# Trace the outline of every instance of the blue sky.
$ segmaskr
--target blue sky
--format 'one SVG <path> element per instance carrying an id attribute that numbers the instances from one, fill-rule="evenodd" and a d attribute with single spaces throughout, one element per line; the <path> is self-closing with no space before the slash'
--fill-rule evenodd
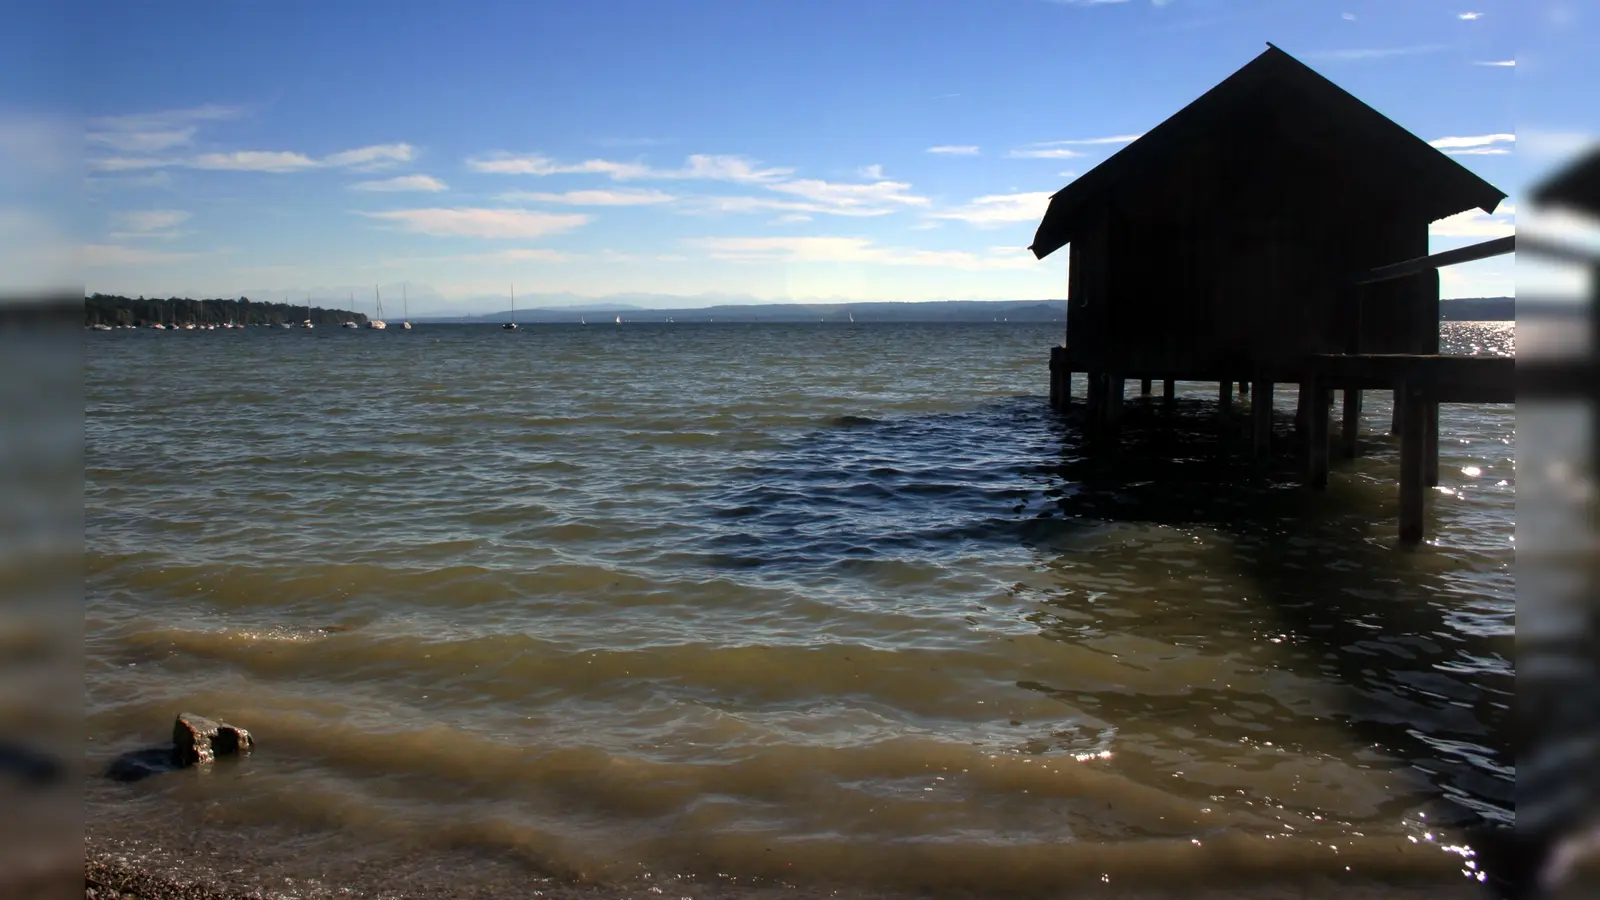
<path id="1" fill-rule="evenodd" d="M 513 282 L 519 295 L 727 294 L 769 299 L 1057 298 L 1065 293 L 1065 253 L 1035 263 L 1026 251 L 1047 196 L 1247 62 L 1270 40 L 1513 195 L 1498 216 L 1464 215 L 1435 226 L 1435 250 L 1507 233 L 1526 173 L 1515 164 L 1513 4 L 1504 0 L 1134 0 L 1087 2 L 1052 0 L 723 0 L 586 3 L 278 2 L 96 4 L 94 29 L 72 39 L 75 71 L 92 89 L 69 99 L 87 127 L 78 263 L 89 291 L 202 296 L 340 293 L 358 286 L 412 284 L 413 313 L 486 307 Z M 1446 296 L 1510 295 L 1514 265 L 1509 257 L 1446 271 Z"/>

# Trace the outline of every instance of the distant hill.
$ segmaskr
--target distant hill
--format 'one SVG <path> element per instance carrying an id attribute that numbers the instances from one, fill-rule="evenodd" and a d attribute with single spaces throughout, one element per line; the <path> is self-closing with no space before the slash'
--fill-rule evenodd
<path id="1" fill-rule="evenodd" d="M 587 318 L 599 324 L 620 314 L 625 322 L 743 322 L 794 323 L 828 321 L 885 322 L 913 323 L 964 322 L 1030 322 L 1034 323 L 1065 322 L 1066 301 L 1060 300 L 1005 301 L 847 302 L 820 304 L 728 304 L 696 308 L 664 309 L 598 302 L 580 307 L 540 307 L 515 310 L 518 323 L 576 323 Z M 510 321 L 510 310 L 480 316 L 419 318 L 413 321 L 437 323 L 488 324 Z"/>
<path id="2" fill-rule="evenodd" d="M 1065 299 L 1005 301 L 941 301 L 726 304 L 694 308 L 644 308 L 630 303 L 599 301 L 578 305 L 517 308 L 516 321 L 524 323 L 575 323 L 587 319 L 599 323 L 621 315 L 625 322 L 763 322 L 769 323 L 835 321 L 923 323 L 958 322 L 1065 323 L 1066 305 Z M 1441 299 L 1441 321 L 1515 321 L 1514 297 Z M 495 324 L 511 320 L 510 310 L 477 316 L 421 317 L 413 321 L 434 323 Z"/>
<path id="3" fill-rule="evenodd" d="M 1515 298 L 1506 297 L 1494 298 L 1462 298 L 1441 300 L 1441 321 L 1515 321 Z"/>

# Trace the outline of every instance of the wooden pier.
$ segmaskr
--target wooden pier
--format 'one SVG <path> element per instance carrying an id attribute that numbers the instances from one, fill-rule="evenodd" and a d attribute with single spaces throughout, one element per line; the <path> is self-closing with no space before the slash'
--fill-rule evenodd
<path id="1" fill-rule="evenodd" d="M 1148 395 L 1159 380 L 1168 399 L 1179 381 L 1215 383 L 1221 416 L 1230 416 L 1236 391 L 1251 397 L 1251 454 L 1271 451 L 1274 387 L 1295 384 L 1306 483 L 1315 490 L 1325 487 L 1335 446 L 1330 412 L 1335 391 L 1343 400 L 1336 455 L 1356 456 L 1364 392 L 1383 389 L 1396 398 L 1392 430 L 1400 435 L 1400 538 L 1408 543 L 1422 539 L 1426 488 L 1438 484 L 1438 405 L 1515 402 L 1515 360 L 1440 354 L 1438 268 L 1514 252 L 1514 238 L 1505 238 L 1429 256 L 1430 223 L 1475 208 L 1491 214 L 1507 195 L 1271 44 L 1268 51 L 1055 195 L 1030 247 L 1038 259 L 1070 244 L 1067 340 L 1051 351 L 1050 403 L 1060 410 L 1072 404 L 1072 376 L 1085 374 L 1086 425 L 1102 437 L 1114 437 L 1130 378 Z"/>

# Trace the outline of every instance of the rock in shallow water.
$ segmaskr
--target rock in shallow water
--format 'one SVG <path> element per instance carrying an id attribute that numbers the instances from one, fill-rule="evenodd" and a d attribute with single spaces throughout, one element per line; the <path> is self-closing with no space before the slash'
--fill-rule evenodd
<path id="1" fill-rule="evenodd" d="M 189 713 L 180 713 L 175 722 L 173 735 L 174 757 L 178 765 L 183 766 L 214 761 L 217 756 L 237 754 L 250 751 L 254 743 L 252 736 L 245 729 Z"/>

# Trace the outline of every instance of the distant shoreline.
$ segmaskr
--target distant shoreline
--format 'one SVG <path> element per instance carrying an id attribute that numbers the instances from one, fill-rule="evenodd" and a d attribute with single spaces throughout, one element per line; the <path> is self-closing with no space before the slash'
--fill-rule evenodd
<path id="1" fill-rule="evenodd" d="M 624 323 L 828 323 L 1000 323 L 1065 324 L 1067 305 L 1066 300 L 1025 300 L 1021 301 L 906 301 L 818 304 L 747 304 L 675 309 L 652 309 L 626 306 L 540 307 L 469 316 L 419 316 L 410 320 L 418 324 L 498 324 L 514 320 L 523 324 L 614 324 L 619 316 Z M 352 311 L 237 299 L 147 299 L 98 294 L 84 298 L 85 326 L 166 323 L 279 325 L 298 324 L 309 317 L 316 325 L 367 324 L 368 316 Z M 1512 297 L 1441 299 L 1440 321 L 1515 322 L 1517 302 Z"/>

